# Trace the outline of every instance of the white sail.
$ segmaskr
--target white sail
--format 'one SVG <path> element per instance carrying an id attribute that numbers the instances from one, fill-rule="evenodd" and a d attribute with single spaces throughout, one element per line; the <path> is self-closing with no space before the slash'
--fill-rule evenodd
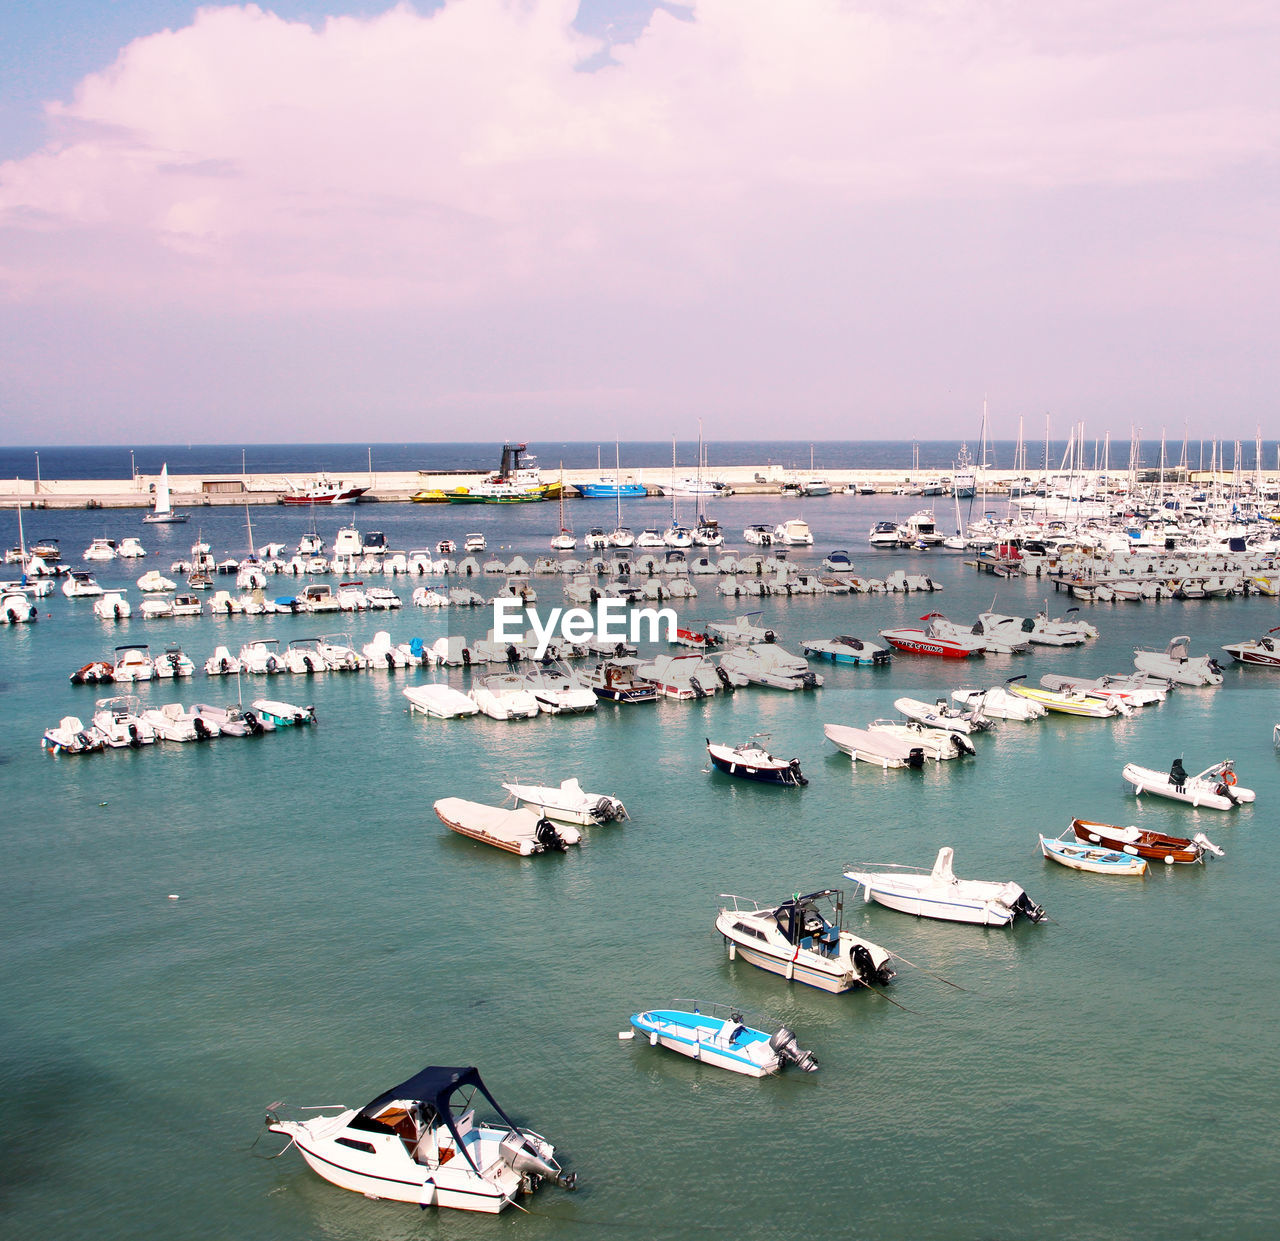
<path id="1" fill-rule="evenodd" d="M 169 515 L 172 511 L 166 461 L 163 466 L 159 479 L 156 485 L 154 511 L 158 515 Z"/>

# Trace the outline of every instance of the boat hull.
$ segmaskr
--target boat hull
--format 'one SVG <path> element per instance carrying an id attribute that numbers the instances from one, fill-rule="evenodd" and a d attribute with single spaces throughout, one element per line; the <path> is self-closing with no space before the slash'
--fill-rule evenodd
<path id="1" fill-rule="evenodd" d="M 1004 907 L 994 906 L 987 902 L 946 901 L 923 894 L 881 885 L 868 877 L 869 881 L 858 880 L 864 888 L 864 899 L 897 911 L 932 919 L 998 927 L 1006 927 L 1014 920 L 1014 912 Z M 846 877 L 856 878 L 847 871 Z"/>
<path id="2" fill-rule="evenodd" d="M 836 972 L 829 967 L 825 968 L 808 959 L 812 954 L 801 952 L 795 957 L 784 957 L 746 943 L 726 933 L 725 937 L 730 946 L 731 956 L 740 956 L 750 964 L 756 967 L 783 977 L 833 994 L 838 994 L 851 989 L 856 985 L 856 980 L 850 971 Z"/>
<path id="3" fill-rule="evenodd" d="M 762 1077 L 778 1072 L 781 1066 L 778 1056 L 770 1050 L 758 1060 L 746 1053 L 757 1048 L 750 1044 L 740 1052 L 724 1044 L 723 1037 L 717 1038 L 718 1030 L 697 1022 L 697 1015 L 670 1011 L 637 1013 L 629 1021 L 635 1029 L 647 1037 L 651 1045 L 657 1045 L 696 1061 L 752 1077 Z M 715 1028 L 724 1024 L 716 1021 Z M 758 1044 L 759 1037 L 751 1042 Z"/>
<path id="4" fill-rule="evenodd" d="M 1134 856 L 1171 864 L 1189 864 L 1202 861 L 1204 850 L 1194 841 L 1151 832 L 1136 832 L 1133 839 L 1127 838 L 1126 829 L 1111 825 L 1077 819 L 1072 821 L 1072 830 L 1078 839 L 1088 843 L 1097 844 Z"/>
<path id="5" fill-rule="evenodd" d="M 756 782 L 780 786 L 797 787 L 808 782 L 799 773 L 799 768 L 781 760 L 774 760 L 770 763 L 755 763 L 748 761 L 727 747 L 709 746 L 708 751 L 713 767 L 727 775 Z"/>

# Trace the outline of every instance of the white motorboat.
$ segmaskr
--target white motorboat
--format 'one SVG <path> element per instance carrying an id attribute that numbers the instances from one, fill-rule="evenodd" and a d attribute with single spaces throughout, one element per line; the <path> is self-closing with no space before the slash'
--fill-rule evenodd
<path id="1" fill-rule="evenodd" d="M 231 737 L 258 736 L 266 732 L 275 730 L 275 725 L 259 718 L 251 709 L 247 710 L 237 706 L 224 708 L 198 703 L 191 707 L 192 714 L 199 717 L 212 729 L 216 728 L 216 735 Z"/>
<path id="2" fill-rule="evenodd" d="M 794 1033 L 784 1025 L 773 1034 L 746 1025 L 744 1015 L 734 1006 L 678 1000 L 674 1003 L 688 1008 L 652 1009 L 631 1015 L 630 1024 L 648 1039 L 651 1046 L 661 1046 L 692 1059 L 753 1077 L 761 1077 L 778 1072 L 787 1063 L 793 1064 L 810 1073 L 818 1067 L 811 1053 L 798 1048 Z"/>
<path id="3" fill-rule="evenodd" d="M 814 538 L 808 523 L 802 518 L 797 517 L 785 521 L 775 526 L 773 533 L 773 542 L 789 546 L 808 546 L 813 544 Z"/>
<path id="4" fill-rule="evenodd" d="M 120 682 L 149 681 L 155 676 L 155 665 L 150 655 L 148 646 L 144 644 L 116 646 L 113 668 L 113 681 Z"/>
<path id="5" fill-rule="evenodd" d="M 0 623 L 9 624 L 28 623 L 36 621 L 38 617 L 38 610 L 24 591 L 17 589 L 6 589 L 0 593 Z"/>
<path id="6" fill-rule="evenodd" d="M 1134 651 L 1134 664 L 1138 671 L 1146 672 L 1179 685 L 1195 687 L 1222 685 L 1223 679 L 1221 668 L 1211 656 L 1190 656 L 1189 651 L 1190 636 L 1180 635 L 1171 639 L 1163 652 L 1140 648 Z"/>
<path id="7" fill-rule="evenodd" d="M 282 669 L 298 675 L 327 673 L 329 665 L 320 650 L 318 638 L 292 639 L 280 657 Z"/>
<path id="8" fill-rule="evenodd" d="M 731 903 L 720 906 L 714 925 L 726 942 L 730 961 L 739 955 L 756 967 L 831 993 L 841 993 L 856 986 L 879 987 L 887 984 L 895 976 L 889 951 L 842 928 L 843 894 L 837 889 L 827 889 L 789 898 L 771 907 L 730 894 L 721 894 L 721 899 Z"/>
<path id="9" fill-rule="evenodd" d="M 316 649 L 324 660 L 329 671 L 357 671 L 368 668 L 369 662 L 367 658 L 356 651 L 349 633 L 321 635 L 316 644 Z"/>
<path id="10" fill-rule="evenodd" d="M 442 683 L 430 683 L 403 688 L 402 693 L 409 702 L 411 713 L 415 711 L 436 718 L 450 718 L 477 714 L 479 708 L 474 700 L 458 690 Z"/>
<path id="11" fill-rule="evenodd" d="M 731 621 L 715 621 L 706 623 L 704 638 L 704 644 L 707 637 L 711 637 L 717 642 L 725 645 L 771 643 L 775 641 L 776 635 L 773 629 L 756 623 L 756 619 L 761 615 L 758 611 L 736 617 Z"/>
<path id="12" fill-rule="evenodd" d="M 142 712 L 142 717 L 155 731 L 158 739 L 176 742 L 192 742 L 206 740 L 217 735 L 216 731 L 210 728 L 208 721 L 195 713 L 186 711 L 180 703 L 169 703 L 149 708 Z"/>
<path id="13" fill-rule="evenodd" d="M 1011 693 L 1004 686 L 994 686 L 986 689 L 959 689 L 952 691 L 951 697 L 954 702 L 980 712 L 983 716 L 1020 721 L 1027 721 L 1043 718 L 1049 710 L 1041 704 Z"/>
<path id="14" fill-rule="evenodd" d="M 575 673 L 553 665 L 539 665 L 524 676 L 524 683 L 536 699 L 540 710 L 548 714 L 574 714 L 596 711 L 599 700 L 590 685 Z"/>
<path id="15" fill-rule="evenodd" d="M 98 700 L 92 722 L 96 730 L 104 737 L 106 744 L 115 748 L 136 747 L 154 743 L 156 739 L 154 727 L 142 718 L 142 706 L 140 698 L 133 695 L 123 695 Z"/>
<path id="16" fill-rule="evenodd" d="M 743 536 L 746 542 L 759 546 L 771 546 L 774 540 L 773 528 L 760 524 L 754 524 L 743 529 Z"/>
<path id="17" fill-rule="evenodd" d="M 894 707 L 904 716 L 929 728 L 945 730 L 966 734 L 988 730 L 993 724 L 978 706 L 967 710 L 959 710 L 950 706 L 945 699 L 939 699 L 932 704 L 909 697 L 902 697 L 894 700 Z"/>
<path id="18" fill-rule="evenodd" d="M 639 675 L 640 660 L 632 656 L 615 656 L 601 662 L 594 670 L 586 674 L 586 680 L 598 698 L 620 704 L 657 701 L 658 693 L 657 685 L 652 681 Z"/>
<path id="19" fill-rule="evenodd" d="M 1133 786 L 1136 795 L 1148 793 L 1200 807 L 1228 810 L 1256 801 L 1256 792 L 1238 784 L 1233 759 L 1222 760 L 1194 776 L 1187 775 L 1179 758 L 1168 773 L 1127 763 L 1122 771 L 1122 778 Z"/>
<path id="20" fill-rule="evenodd" d="M 407 644 L 393 644 L 388 631 L 377 631 L 371 641 L 361 647 L 361 653 L 369 668 L 385 668 L 389 670 L 404 669 L 415 666 L 419 662 L 412 655 Z"/>
<path id="21" fill-rule="evenodd" d="M 891 733 L 881 730 L 863 729 L 833 724 L 824 724 L 824 733 L 829 740 L 852 759 L 888 769 L 909 767 L 922 768 L 927 756 L 925 748 L 919 744 L 914 745 Z"/>
<path id="22" fill-rule="evenodd" d="M 74 755 L 101 751 L 107 743 L 106 738 L 91 724 L 87 727 L 78 717 L 66 716 L 61 719 L 59 724 L 47 730 L 42 737 L 42 747 L 52 754 L 66 753 Z"/>
<path id="23" fill-rule="evenodd" d="M 143 593 L 166 593 L 176 589 L 176 582 L 162 575 L 158 570 L 152 569 L 140 576 L 136 584 Z"/>
<path id="24" fill-rule="evenodd" d="M 532 719 L 540 713 L 540 706 L 538 700 L 526 684 L 523 677 L 515 674 L 495 674 L 482 678 L 470 688 L 469 696 L 483 714 L 497 720 Z"/>
<path id="25" fill-rule="evenodd" d="M 163 679 L 174 679 L 193 676 L 195 671 L 194 662 L 177 646 L 166 647 L 164 654 L 154 657 L 153 661 L 155 677 Z"/>
<path id="26" fill-rule="evenodd" d="M 1039 679 L 1043 688 L 1059 692 L 1074 691 L 1105 700 L 1117 699 L 1132 707 L 1142 707 L 1166 701 L 1170 686 L 1168 682 L 1145 673 L 1137 673 L 1124 676 L 1105 675 L 1095 678 L 1078 677 L 1059 674 L 1046 674 Z"/>
<path id="27" fill-rule="evenodd" d="M 761 732 L 736 746 L 710 742 L 706 739 L 707 752 L 714 768 L 728 775 L 757 782 L 795 787 L 806 786 L 809 780 L 802 774 L 799 759 L 780 759 L 768 752 L 760 742 L 770 735 Z"/>
<path id="28" fill-rule="evenodd" d="M 1280 627 L 1270 629 L 1261 637 L 1223 645 L 1221 648 L 1239 662 L 1257 666 L 1280 667 L 1280 641 L 1270 636 L 1280 631 Z"/>
<path id="29" fill-rule="evenodd" d="M 274 675 L 283 671 L 285 667 L 279 648 L 279 640 L 274 638 L 265 638 L 242 645 L 238 658 L 243 673 Z"/>
<path id="30" fill-rule="evenodd" d="M 132 613 L 131 605 L 126 598 L 124 592 L 120 590 L 106 590 L 100 597 L 96 598 L 93 604 L 93 611 L 100 619 L 128 619 Z"/>
<path id="31" fill-rule="evenodd" d="M 892 909 L 922 917 L 1000 927 L 1009 926 L 1020 914 L 1035 923 L 1045 918 L 1044 910 L 1033 902 L 1019 885 L 1010 881 L 959 880 L 952 872 L 953 848 L 942 847 L 931 870 L 898 866 L 877 871 L 852 867 L 844 870 L 844 876 L 862 887 L 865 901 L 874 901 Z"/>
<path id="32" fill-rule="evenodd" d="M 69 598 L 95 598 L 103 595 L 103 589 L 95 580 L 90 573 L 81 571 L 72 571 L 63 583 L 61 590 L 64 595 Z"/>
<path id="33" fill-rule="evenodd" d="M 1097 629 L 1084 622 L 1064 619 L 1051 621 L 1045 612 L 1040 612 L 1033 618 L 985 612 L 979 614 L 978 624 L 983 635 L 1007 641 L 1028 641 L 1033 644 L 1060 646 L 1078 645 L 1097 635 Z"/>
<path id="34" fill-rule="evenodd" d="M 567 846 L 581 844 L 582 834 L 576 827 L 563 824 L 558 825 L 528 809 L 495 807 L 458 798 L 446 798 L 435 801 L 433 808 L 442 822 L 453 831 L 478 841 L 521 856 L 530 856 L 550 851 L 564 851 Z"/>
<path id="35" fill-rule="evenodd" d="M 700 652 L 684 655 L 656 655 L 651 663 L 640 665 L 636 671 L 638 675 L 656 684 L 659 694 L 666 698 L 681 701 L 706 697 L 715 693 L 720 684 L 715 666 Z"/>
<path id="36" fill-rule="evenodd" d="M 868 725 L 868 731 L 886 733 L 903 741 L 912 748 L 918 746 L 924 750 L 926 757 L 941 761 L 976 754 L 976 749 L 968 736 L 960 732 L 928 726 L 914 720 L 904 722 L 879 718 Z"/>
<path id="37" fill-rule="evenodd" d="M 576 1174 L 562 1172 L 550 1141 L 512 1121 L 489 1092 L 475 1067 L 429 1066 L 358 1109 L 305 1108 L 301 1111 L 320 1114 L 297 1120 L 286 1118 L 281 1103 L 272 1103 L 265 1114 L 268 1131 L 289 1137 L 311 1169 L 331 1183 L 371 1198 L 496 1214 L 545 1180 L 570 1190 L 576 1185 Z M 498 1115 L 498 1123 L 476 1120 L 477 1095 Z"/>
<path id="38" fill-rule="evenodd" d="M 823 685 L 823 677 L 810 670 L 804 657 L 791 654 L 772 641 L 747 646 L 736 645 L 726 650 L 720 659 L 720 666 L 735 679 L 742 677 L 749 683 L 787 690 L 814 689 Z"/>
<path id="39" fill-rule="evenodd" d="M 227 647 L 219 644 L 215 649 L 214 653 L 205 661 L 204 668 L 206 675 L 233 675 L 240 672 L 242 668 L 241 662 L 236 656 L 232 655 Z"/>
<path id="40" fill-rule="evenodd" d="M 125 536 L 116 549 L 116 554 L 119 558 L 130 559 L 145 558 L 147 553 L 135 536 Z"/>
<path id="41" fill-rule="evenodd" d="M 859 665 L 886 666 L 892 661 L 892 652 L 886 647 L 868 640 L 843 635 L 829 640 L 804 640 L 800 646 L 806 656 L 828 659 L 837 664 L 841 663 Z"/>
<path id="42" fill-rule="evenodd" d="M 314 724 L 317 719 L 315 708 L 310 705 L 300 706 L 277 700 L 257 699 L 252 702 L 252 710 L 263 720 L 268 720 L 276 727 L 300 726 Z"/>
<path id="43" fill-rule="evenodd" d="M 117 549 L 115 540 L 105 538 L 94 538 L 89 546 L 82 554 L 82 559 L 94 562 L 107 562 L 115 559 L 117 555 Z"/>
<path id="44" fill-rule="evenodd" d="M 540 786 L 504 782 L 502 787 L 522 805 L 540 815 L 558 822 L 580 825 L 598 825 L 630 819 L 621 800 L 611 795 L 584 792 L 577 778 L 564 779 L 559 786 Z"/>

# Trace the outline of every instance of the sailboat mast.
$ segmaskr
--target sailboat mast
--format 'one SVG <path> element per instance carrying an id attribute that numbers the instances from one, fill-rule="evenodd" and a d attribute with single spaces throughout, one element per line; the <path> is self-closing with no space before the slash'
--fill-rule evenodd
<path id="1" fill-rule="evenodd" d="M 617 440 L 615 442 L 615 486 L 617 509 L 616 529 L 621 529 L 621 509 L 622 487 L 620 471 L 620 447 Z"/>

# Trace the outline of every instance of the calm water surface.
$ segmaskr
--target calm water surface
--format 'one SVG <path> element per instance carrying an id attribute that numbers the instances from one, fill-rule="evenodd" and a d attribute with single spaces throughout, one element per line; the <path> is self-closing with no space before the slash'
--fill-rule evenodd
<path id="1" fill-rule="evenodd" d="M 1054 670 L 1095 674 L 1129 667 L 1133 648 L 1187 632 L 1197 653 L 1280 624 L 1274 599 L 1094 607 L 1102 637 L 1085 647 L 957 664 L 900 656 L 889 670 L 822 668 L 826 687 L 800 696 L 757 688 L 697 704 L 656 704 L 518 724 L 410 719 L 399 688 L 430 673 L 245 681 L 243 691 L 316 704 L 320 726 L 263 739 L 54 759 L 39 752 L 39 734 L 66 713 L 89 717 L 97 691 L 68 685 L 68 672 L 122 642 L 180 643 L 199 666 L 216 645 L 337 630 L 432 636 L 442 622 L 407 606 L 399 614 L 107 623 L 55 592 L 38 625 L 0 629 L 0 772 L 3 776 L 0 1096 L 5 1144 L 0 1211 L 6 1236 L 230 1238 L 729 1237 L 1174 1238 L 1274 1236 L 1280 1060 L 1275 1032 L 1278 967 L 1274 673 L 1230 667 L 1220 690 L 1179 690 L 1164 704 L 1115 723 L 1051 717 L 982 736 L 977 758 L 916 773 L 856 769 L 824 740 L 821 725 L 893 715 L 893 699 Z M 498 1220 L 368 1201 L 319 1181 L 293 1152 L 269 1162 L 277 1140 L 254 1143 L 267 1102 L 359 1104 L 426 1063 L 475 1063 L 510 1111 L 551 1137 L 583 1186 L 574 1196 L 548 1188 Z M 846 922 L 910 961 L 886 994 L 824 995 L 728 960 L 711 926 L 723 891 L 770 901 L 841 880 L 849 862 L 931 864 L 940 845 L 953 845 L 960 876 L 1016 879 L 1053 919 L 1007 932 L 913 920 L 848 896 Z M 874 633 L 937 608 L 962 621 L 988 607 L 1028 614 L 1045 601 L 1046 584 L 979 577 L 955 555 L 878 555 L 865 548 L 871 522 L 908 513 L 911 500 L 829 497 L 804 504 L 819 543 L 805 561 L 847 545 L 863 574 L 910 566 L 943 583 L 943 594 L 722 602 L 708 588 L 680 614 L 689 621 L 760 609 L 790 649 L 809 636 Z M 732 1001 L 794 1027 L 822 1065 L 818 1073 L 748 1081 L 618 1037 L 632 1012 L 679 996 Z M 554 783 L 569 776 L 625 799 L 632 822 L 589 831 L 585 846 L 564 856 L 519 860 L 447 833 L 430 808 L 443 795 L 500 803 L 504 778 Z M 1036 833 L 1061 831 L 1075 815 L 1211 836 L 1227 853 L 1204 867 L 1161 868 L 1138 881 L 1076 875 L 1039 858 Z M 382 505 L 320 516 L 323 535 L 350 519 L 405 548 L 484 529 L 491 548 L 540 555 L 558 523 L 555 507 L 465 508 Z M 1162 768 L 1180 753 L 1192 772 L 1230 755 L 1258 804 L 1228 815 L 1132 797 L 1118 774 L 1127 759 Z M 187 551 L 197 527 L 144 527 L 135 513 L 30 513 L 26 538 L 55 534 L 75 560 L 94 535 L 138 534 L 152 556 L 99 573 L 104 585 L 123 584 Z M 776 753 L 800 756 L 811 785 L 797 791 L 748 786 L 705 771 L 704 737 L 734 742 L 765 730 Z M 795 501 L 741 497 L 717 505 L 726 530 L 795 515 Z M 219 558 L 245 551 L 244 514 L 214 510 L 198 528 Z M 196 679 L 140 688 L 147 701 L 235 699 L 236 684 Z M 254 540 L 296 543 L 309 517 L 280 510 L 254 517 Z M 632 527 L 666 524 L 668 502 L 627 503 Z M 488 612 L 450 619 L 472 638 L 488 627 Z M 534 579 L 544 601 L 560 602 L 555 581 Z"/>

